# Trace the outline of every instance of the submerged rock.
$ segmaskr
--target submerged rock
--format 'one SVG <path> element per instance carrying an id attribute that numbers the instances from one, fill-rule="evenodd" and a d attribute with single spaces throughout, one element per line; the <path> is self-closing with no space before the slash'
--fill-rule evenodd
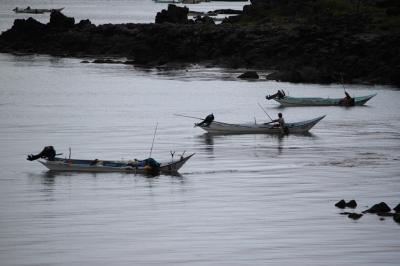
<path id="1" fill-rule="evenodd" d="M 378 216 L 385 217 L 392 217 L 396 214 L 393 213 L 387 212 L 380 212 L 376 213 Z"/>
<path id="2" fill-rule="evenodd" d="M 243 79 L 259 79 L 259 76 L 257 72 L 255 71 L 248 71 L 238 76 L 238 78 Z"/>
<path id="3" fill-rule="evenodd" d="M 350 218 L 354 220 L 356 220 L 360 219 L 363 215 L 364 214 L 354 213 L 349 213 L 348 216 L 348 218 Z"/>
<path id="4" fill-rule="evenodd" d="M 100 64 L 123 64 L 124 62 L 116 60 L 108 59 L 97 59 L 95 60 L 91 63 Z"/>
<path id="5" fill-rule="evenodd" d="M 381 202 L 381 203 L 373 205 L 372 207 L 362 212 L 365 213 L 386 213 L 391 211 L 391 209 L 385 202 Z"/>
<path id="6" fill-rule="evenodd" d="M 395 222 L 400 223 L 400 213 L 396 213 L 395 215 L 394 213 L 393 219 Z"/>

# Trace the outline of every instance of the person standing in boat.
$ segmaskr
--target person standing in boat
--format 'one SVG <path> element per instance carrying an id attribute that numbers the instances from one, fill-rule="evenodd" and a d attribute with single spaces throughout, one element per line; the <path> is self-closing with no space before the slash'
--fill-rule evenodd
<path id="1" fill-rule="evenodd" d="M 195 127 L 198 126 L 203 126 L 207 127 L 214 121 L 214 117 L 213 113 L 212 113 L 208 115 L 203 121 L 199 123 L 195 123 Z"/>

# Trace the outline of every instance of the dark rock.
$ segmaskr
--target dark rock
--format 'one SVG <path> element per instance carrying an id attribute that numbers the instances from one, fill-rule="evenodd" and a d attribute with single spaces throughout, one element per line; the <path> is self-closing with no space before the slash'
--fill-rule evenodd
<path id="1" fill-rule="evenodd" d="M 380 212 L 376 213 L 378 216 L 385 217 L 393 217 L 394 215 L 394 213 L 385 212 L 381 213 L 383 212 Z"/>
<path id="2" fill-rule="evenodd" d="M 95 25 L 91 23 L 92 22 L 88 19 L 84 20 L 82 20 L 78 23 L 76 25 L 77 27 L 82 29 L 87 28 L 93 28 Z"/>
<path id="3" fill-rule="evenodd" d="M 352 213 L 349 212 L 341 212 L 340 215 L 348 215 Z"/>
<path id="4" fill-rule="evenodd" d="M 125 60 L 127 61 L 123 62 L 124 64 L 129 65 L 135 65 L 136 62 L 133 60 Z"/>
<path id="5" fill-rule="evenodd" d="M 187 17 L 189 10 L 187 7 L 180 7 L 170 4 L 169 4 L 167 10 L 161 10 L 163 11 L 157 13 L 155 20 L 155 23 L 163 23 L 167 22 L 171 23 L 186 24 L 188 23 L 188 19 Z"/>
<path id="6" fill-rule="evenodd" d="M 391 211 L 390 207 L 384 202 L 381 202 L 381 203 L 373 205 L 372 207 L 362 212 L 365 213 L 386 213 Z"/>
<path id="7" fill-rule="evenodd" d="M 212 13 L 219 14 L 230 14 L 234 15 L 235 14 L 241 14 L 244 12 L 241 10 L 225 9 L 218 9 L 211 12 L 214 12 Z"/>
<path id="8" fill-rule="evenodd" d="M 12 30 L 16 31 L 17 32 L 25 31 L 29 33 L 37 33 L 45 30 L 45 25 L 39 22 L 31 17 L 27 18 L 29 19 L 16 19 L 12 28 Z"/>
<path id="9" fill-rule="evenodd" d="M 357 204 L 355 200 L 350 200 L 350 201 L 346 203 L 346 207 L 352 208 L 356 208 L 357 206 Z"/>
<path id="10" fill-rule="evenodd" d="M 24 20 L 16 20 L 12 28 L 2 33 L 0 37 L 0 52 L 15 53 L 39 53 L 75 56 L 86 56 L 130 58 L 135 64 L 152 65 L 179 62 L 189 63 L 208 62 L 216 66 L 253 69 L 272 69 L 276 71 L 267 77 L 270 79 L 293 82 L 316 83 L 336 83 L 341 81 L 339 73 L 343 73 L 346 83 L 387 84 L 400 86 L 400 39 L 399 22 L 388 16 L 381 16 L 377 19 L 368 12 L 384 13 L 386 8 L 398 6 L 389 4 L 385 9 L 367 8 L 373 1 L 363 1 L 366 8 L 360 13 L 356 13 L 353 9 L 337 13 L 325 9 L 325 1 L 307 0 L 306 4 L 301 4 L 305 1 L 251 0 L 252 4 L 245 7 L 242 15 L 228 18 L 220 25 L 189 22 L 185 8 L 170 7 L 157 17 L 157 22 L 171 22 L 169 23 L 145 24 L 94 25 L 87 19 L 75 25 L 73 19 L 60 15 L 52 15 L 51 22 L 45 25 L 32 19 Z"/>
<path id="11" fill-rule="evenodd" d="M 392 209 L 397 213 L 400 213 L 400 204 L 397 205 L 397 206 Z"/>
<path id="12" fill-rule="evenodd" d="M 360 219 L 363 215 L 364 214 L 354 213 L 350 213 L 348 216 L 348 218 L 350 218 L 354 220 L 356 220 Z"/>
<path id="13" fill-rule="evenodd" d="M 90 63 L 90 62 L 86 60 L 82 60 L 84 61 L 81 61 L 81 63 Z"/>
<path id="14" fill-rule="evenodd" d="M 109 59 L 97 59 L 95 60 L 91 63 L 102 64 L 120 64 L 125 63 L 120 61 Z"/>
<path id="15" fill-rule="evenodd" d="M 393 219 L 395 222 L 400 223 L 400 213 L 396 213 L 395 215 L 394 213 Z"/>
<path id="16" fill-rule="evenodd" d="M 197 16 L 194 21 L 196 22 L 194 23 L 210 24 L 215 24 L 214 20 L 209 16 Z"/>
<path id="17" fill-rule="evenodd" d="M 334 205 L 337 207 L 343 209 L 346 207 L 346 203 L 344 199 L 341 200 Z"/>
<path id="18" fill-rule="evenodd" d="M 256 71 L 248 71 L 238 76 L 237 78 L 244 79 L 259 79 L 259 76 Z"/>
<path id="19" fill-rule="evenodd" d="M 389 16 L 399 16 L 400 14 L 400 7 L 390 7 L 392 8 L 388 8 L 386 11 L 386 14 Z"/>
<path id="20" fill-rule="evenodd" d="M 48 23 L 49 27 L 58 29 L 59 30 L 65 30 L 69 29 L 73 27 L 75 23 L 75 19 L 72 17 L 68 17 L 63 14 L 59 11 L 53 10 L 50 15 L 50 22 Z"/>

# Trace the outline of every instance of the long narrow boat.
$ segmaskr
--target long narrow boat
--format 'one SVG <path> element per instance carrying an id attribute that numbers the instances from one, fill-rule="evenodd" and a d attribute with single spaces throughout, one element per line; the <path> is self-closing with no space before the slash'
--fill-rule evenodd
<path id="1" fill-rule="evenodd" d="M 19 8 L 17 7 L 12 10 L 16 13 L 21 13 L 38 14 L 49 13 L 53 11 L 59 11 L 59 12 L 63 10 L 65 8 L 49 9 L 34 9 L 27 7 L 29 8 Z"/>
<path id="2" fill-rule="evenodd" d="M 232 124 L 214 121 L 207 126 L 198 126 L 201 128 L 211 134 L 289 134 L 297 134 L 306 133 L 321 120 L 326 116 L 325 115 L 309 120 L 292 123 L 285 123 L 285 128 L 281 128 L 273 125 L 269 123 L 260 124 L 254 123 L 236 124 Z"/>
<path id="3" fill-rule="evenodd" d="M 343 103 L 343 98 L 329 98 L 309 97 L 295 97 L 285 96 L 281 98 L 274 98 L 274 100 L 281 104 L 281 105 L 286 107 L 293 106 L 345 106 L 347 105 Z M 372 98 L 377 95 L 376 93 L 374 94 L 364 96 L 354 97 L 354 104 L 355 106 L 359 106 L 363 105 Z"/>
<path id="4" fill-rule="evenodd" d="M 162 162 L 160 163 L 151 158 L 143 160 L 131 160 L 127 161 L 121 160 L 102 160 L 96 159 L 92 160 L 82 159 L 73 159 L 56 157 L 56 153 L 53 146 L 46 146 L 38 155 L 28 155 L 27 160 L 32 161 L 37 160 L 51 171 L 65 171 L 88 172 L 118 172 L 141 173 L 149 173 L 153 174 L 158 173 L 168 173 L 172 174 L 177 173 L 180 168 L 194 155 L 194 153 L 187 156 L 182 155 L 176 160 L 174 160 L 173 155 L 170 161 Z"/>
<path id="5" fill-rule="evenodd" d="M 124 161 L 102 160 L 91 160 L 71 159 L 55 157 L 53 160 L 45 159 L 39 159 L 38 161 L 52 171 L 64 171 L 87 172 L 118 172 L 141 173 L 177 173 L 178 171 L 194 154 L 192 154 L 185 157 L 181 156 L 178 160 L 159 163 L 159 167 L 147 163 L 151 160 L 150 159 L 135 161 Z"/>

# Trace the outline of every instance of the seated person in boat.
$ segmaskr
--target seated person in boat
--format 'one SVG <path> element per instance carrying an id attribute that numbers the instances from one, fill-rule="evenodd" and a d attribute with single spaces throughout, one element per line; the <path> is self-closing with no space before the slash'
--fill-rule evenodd
<path id="1" fill-rule="evenodd" d="M 281 99 L 285 97 L 286 95 L 284 91 L 282 90 L 278 90 L 276 94 L 275 92 L 275 94 L 266 96 L 266 99 L 269 100 L 276 98 Z"/>
<path id="2" fill-rule="evenodd" d="M 46 159 L 50 161 L 53 161 L 56 155 L 56 152 L 53 146 L 46 146 L 39 154 L 35 155 L 32 154 L 28 155 L 27 160 L 32 161 L 37 159 L 42 158 Z"/>
<path id="3" fill-rule="evenodd" d="M 272 126 L 274 127 L 278 127 L 285 128 L 285 121 L 283 117 L 282 113 L 278 113 L 278 119 L 272 120 L 271 124 L 272 123 L 277 123 Z"/>
<path id="4" fill-rule="evenodd" d="M 352 98 L 345 90 L 345 97 L 341 100 L 340 100 L 339 104 L 345 106 L 353 106 L 355 105 L 355 101 L 354 98 Z"/>
<path id="5" fill-rule="evenodd" d="M 208 115 L 203 121 L 199 123 L 195 123 L 195 127 L 198 126 L 203 126 L 207 127 L 214 121 L 214 117 L 213 113 L 212 113 Z"/>

